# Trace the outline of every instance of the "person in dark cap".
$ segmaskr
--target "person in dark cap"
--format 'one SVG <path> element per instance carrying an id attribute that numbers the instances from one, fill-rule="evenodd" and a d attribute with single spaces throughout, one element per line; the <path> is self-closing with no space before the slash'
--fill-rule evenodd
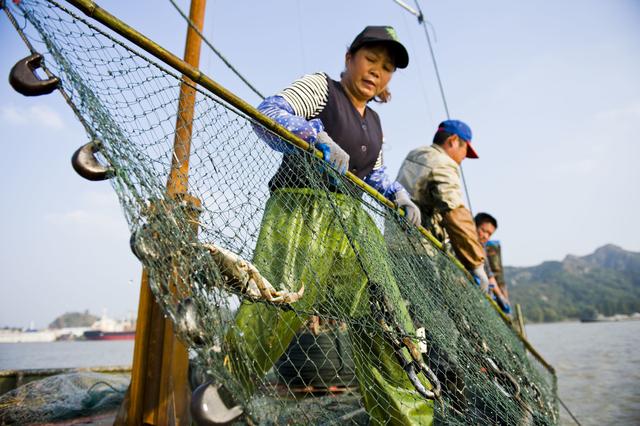
<path id="1" fill-rule="evenodd" d="M 484 267 L 485 252 L 479 241 L 472 215 L 464 204 L 460 176 L 459 166 L 465 158 L 478 158 L 478 154 L 472 144 L 472 132 L 467 124 L 458 120 L 448 120 L 441 122 L 434 136 L 432 145 L 418 148 L 411 151 L 402 163 L 397 179 L 411 194 L 421 211 L 422 225 L 447 247 L 451 248 L 463 265 L 472 272 L 477 279 L 483 291 L 488 291 L 489 280 Z"/>
<path id="2" fill-rule="evenodd" d="M 390 180 L 382 163 L 382 150 L 383 134 L 379 116 L 368 104 L 372 101 L 383 103 L 390 101 L 388 85 L 396 69 L 406 67 L 409 62 L 408 54 L 405 48 L 398 40 L 395 30 L 389 26 L 368 26 L 354 39 L 345 55 L 345 68 L 339 81 L 334 80 L 324 73 L 309 74 L 296 81 L 276 95 L 266 98 L 258 108 L 260 112 L 272 118 L 292 132 L 321 150 L 325 160 L 342 173 L 349 171 L 373 187 L 406 211 L 408 220 L 415 224 L 420 224 L 420 211 L 411 200 L 408 192 L 398 183 Z M 282 164 L 270 182 L 270 189 L 274 191 L 283 187 L 305 188 L 309 186 L 302 169 L 304 166 L 295 155 L 285 155 Z M 293 150 L 277 139 L 264 134 L 264 138 L 274 149 L 288 154 Z"/>
<path id="3" fill-rule="evenodd" d="M 389 299 L 396 320 L 410 336 L 416 333 L 390 267 L 384 262 L 387 257 L 384 239 L 373 220 L 337 178 L 348 171 L 363 180 L 405 210 L 407 221 L 420 224 L 420 211 L 401 184 L 390 180 L 381 161 L 383 134 L 379 116 L 370 106 L 371 101 L 389 102 L 388 85 L 396 69 L 406 67 L 409 62 L 407 50 L 398 40 L 394 28 L 387 26 L 368 26 L 354 39 L 345 55 L 345 68 L 338 82 L 324 73 L 309 74 L 297 80 L 276 95 L 266 98 L 257 109 L 322 152 L 325 162 L 333 171 L 311 164 L 305 153 L 273 135 L 255 128 L 259 135 L 270 147 L 284 154 L 281 165 L 269 183 L 271 195 L 267 202 L 255 251 L 252 261 L 269 281 L 297 291 L 304 285 L 304 294 L 295 304 L 295 311 L 287 311 L 262 303 L 243 302 L 225 340 L 231 372 L 243 386 L 246 394 L 251 396 L 256 385 L 284 352 L 306 319 L 302 312 L 322 317 L 362 319 L 350 324 L 349 333 L 362 398 L 372 424 L 432 424 L 433 402 L 419 395 L 381 331 L 377 329 L 369 298 L 374 288 Z M 345 235 L 344 229 L 356 229 L 363 238 L 354 242 Z M 371 284 L 365 271 L 376 271 L 378 283 Z M 355 250 L 367 252 L 366 256 L 356 257 Z M 430 389 L 432 385 L 420 377 L 423 386 Z M 339 215 L 331 205 L 341 206 Z M 362 248 L 358 242 L 364 240 L 368 246 Z"/>

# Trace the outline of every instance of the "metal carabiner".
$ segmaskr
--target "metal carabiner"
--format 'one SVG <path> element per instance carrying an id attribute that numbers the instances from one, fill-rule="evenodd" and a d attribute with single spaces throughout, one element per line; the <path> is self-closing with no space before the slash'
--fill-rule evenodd
<path id="1" fill-rule="evenodd" d="M 441 396 L 441 384 L 435 373 L 423 362 L 418 363 L 420 370 L 434 387 L 431 392 L 439 399 Z"/>
<path id="2" fill-rule="evenodd" d="M 493 359 L 485 355 L 485 359 L 488 363 L 492 371 L 497 375 L 506 378 L 510 382 L 514 389 L 513 395 L 508 394 L 504 389 L 501 384 L 497 382 L 496 378 L 494 376 L 494 383 L 508 398 L 518 399 L 520 395 L 520 386 L 513 376 L 507 372 L 499 369 L 499 368 Z"/>
<path id="3" fill-rule="evenodd" d="M 371 307 L 373 308 L 383 332 L 402 368 L 406 373 L 410 381 L 418 393 L 426 399 L 440 401 L 444 410 L 444 405 L 441 399 L 441 386 L 440 382 L 436 376 L 431 370 L 422 360 L 421 353 L 411 339 L 398 323 L 393 318 L 389 312 L 394 308 L 383 293 L 380 301 L 371 302 Z M 433 390 L 428 390 L 419 380 L 418 375 L 421 371 L 427 380 L 433 385 Z M 407 350 L 411 357 L 411 361 L 407 360 L 402 352 L 403 347 Z M 396 337 L 393 333 L 397 333 L 400 338 Z M 379 287 L 371 285 L 376 290 Z M 386 322 L 391 322 L 391 326 Z"/>
<path id="4" fill-rule="evenodd" d="M 419 381 L 418 374 L 415 369 L 415 364 L 412 362 L 408 362 L 404 368 L 405 372 L 406 372 L 409 379 L 418 393 L 427 399 L 434 400 L 440 397 L 434 392 L 426 389 L 426 387 Z"/>
<path id="5" fill-rule="evenodd" d="M 535 399 L 541 409 L 544 409 L 544 402 L 542 398 L 542 394 L 538 386 L 534 383 L 529 383 L 529 385 L 533 391 L 535 395 L 534 399 Z"/>

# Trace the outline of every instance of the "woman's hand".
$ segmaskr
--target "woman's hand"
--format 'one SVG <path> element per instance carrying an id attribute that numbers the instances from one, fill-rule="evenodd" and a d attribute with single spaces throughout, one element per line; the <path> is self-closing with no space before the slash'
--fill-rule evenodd
<path id="1" fill-rule="evenodd" d="M 349 165 L 349 155 L 336 143 L 332 139 L 325 131 L 321 131 L 317 135 L 315 147 L 322 151 L 324 160 L 328 162 L 341 174 L 345 174 Z"/>

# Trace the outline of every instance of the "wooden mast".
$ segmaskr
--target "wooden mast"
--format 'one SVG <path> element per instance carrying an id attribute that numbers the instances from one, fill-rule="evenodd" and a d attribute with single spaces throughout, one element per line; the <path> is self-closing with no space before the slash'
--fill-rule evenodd
<path id="1" fill-rule="evenodd" d="M 190 425 L 189 405 L 191 393 L 188 382 L 188 349 L 176 339 L 171 321 L 164 317 L 162 310 L 156 302 L 148 284 L 148 272 L 143 269 L 130 386 L 117 418 L 115 424 L 138 425 L 142 424 L 155 425 Z M 193 83 L 188 77 L 184 76 L 181 84 L 171 169 L 167 184 L 167 195 L 172 198 L 183 200 L 188 206 L 199 207 L 199 201 L 187 193 L 190 150 L 196 92 L 187 82 Z M 196 68 L 199 64 L 201 45 L 201 38 L 189 24 L 187 34 L 184 57 L 185 62 Z M 206 0 L 191 0 L 189 18 L 202 33 Z"/>

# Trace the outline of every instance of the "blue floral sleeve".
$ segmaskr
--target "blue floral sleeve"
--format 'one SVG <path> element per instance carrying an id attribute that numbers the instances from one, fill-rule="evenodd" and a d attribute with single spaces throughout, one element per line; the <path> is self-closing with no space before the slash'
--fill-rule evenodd
<path id="1" fill-rule="evenodd" d="M 387 198 L 393 201 L 395 198 L 396 193 L 405 189 L 399 182 L 391 180 L 386 173 L 386 167 L 384 165 L 373 170 L 364 179 L 365 183 L 371 186 Z"/>
<path id="2" fill-rule="evenodd" d="M 325 129 L 320 119 L 307 120 L 304 118 L 295 114 L 291 105 L 281 96 L 272 96 L 267 98 L 258 106 L 258 110 L 266 116 L 271 118 L 291 132 L 311 144 L 314 144 L 318 133 Z M 295 147 L 281 138 L 263 129 L 256 126 L 256 130 L 259 136 L 274 150 L 287 154 L 295 151 Z"/>

